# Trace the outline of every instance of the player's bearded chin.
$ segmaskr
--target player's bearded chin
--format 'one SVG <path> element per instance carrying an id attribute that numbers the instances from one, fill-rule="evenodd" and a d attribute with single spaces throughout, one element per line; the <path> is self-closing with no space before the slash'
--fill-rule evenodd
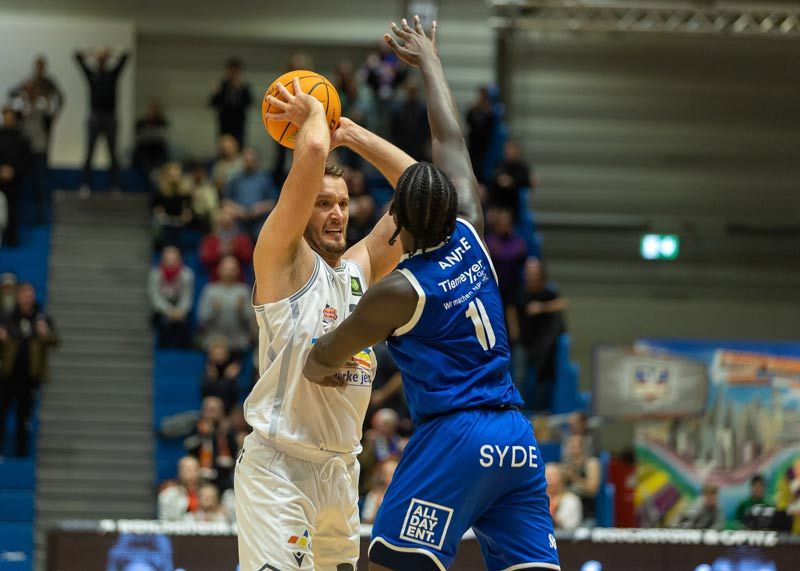
<path id="1" fill-rule="evenodd" d="M 345 238 L 346 230 L 346 225 L 342 224 L 340 227 L 333 225 L 329 225 L 323 226 L 320 230 L 316 230 L 307 225 L 304 236 L 311 247 L 320 254 L 326 254 L 332 256 L 341 256 L 346 250 L 346 242 Z M 331 229 L 341 229 L 341 234 L 337 236 L 327 235 L 326 231 Z"/>

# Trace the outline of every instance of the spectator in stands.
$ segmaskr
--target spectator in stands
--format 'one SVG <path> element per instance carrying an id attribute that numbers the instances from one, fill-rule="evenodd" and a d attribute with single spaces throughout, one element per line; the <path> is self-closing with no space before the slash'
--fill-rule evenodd
<path id="1" fill-rule="evenodd" d="M 203 485 L 199 488 L 198 495 L 198 507 L 195 511 L 187 513 L 184 517 L 184 520 L 198 522 L 219 522 L 224 523 L 228 521 L 228 517 L 224 509 L 220 503 L 219 491 L 215 485 L 208 483 Z"/>
<path id="2" fill-rule="evenodd" d="M 491 227 L 486 237 L 486 242 L 498 279 L 501 298 L 505 307 L 513 305 L 520 285 L 523 267 L 527 257 L 527 246 L 525 240 L 514 230 L 513 214 L 510 209 L 503 208 L 498 210 L 492 218 Z"/>
<path id="3" fill-rule="evenodd" d="M 194 432 L 184 440 L 184 449 L 199 460 L 201 477 L 216 484 L 222 491 L 232 487 L 232 474 L 236 449 L 235 437 L 224 414 L 224 404 L 221 398 L 210 396 L 203 399 L 201 413 Z"/>
<path id="4" fill-rule="evenodd" d="M 351 168 L 344 168 L 344 178 L 348 188 L 350 201 L 349 206 L 349 218 L 347 226 L 347 245 L 353 245 L 366 236 L 372 229 L 376 221 L 376 204 L 374 198 L 367 191 L 364 172 Z"/>
<path id="5" fill-rule="evenodd" d="M 16 114 L 11 106 L 5 105 L 2 110 L 2 128 L 0 128 L 0 190 L 5 196 L 7 203 L 7 225 L 2 237 L 2 243 L 11 246 L 18 245 L 19 219 L 19 199 L 22 182 L 29 169 L 30 163 L 30 148 L 29 143 L 18 126 Z"/>
<path id="6" fill-rule="evenodd" d="M 553 388 L 556 376 L 556 360 L 559 336 L 566 331 L 563 312 L 567 305 L 567 300 L 559 296 L 559 292 L 552 284 L 548 283 L 546 271 L 542 261 L 531 256 L 524 264 L 524 287 L 518 294 L 515 307 L 509 313 L 509 330 L 512 338 L 518 338 L 526 353 L 526 386 L 535 388 L 534 394 L 529 405 L 533 410 L 546 411 L 551 410 Z"/>
<path id="7" fill-rule="evenodd" d="M 252 101 L 250 86 L 242 79 L 242 61 L 237 58 L 230 58 L 226 65 L 223 80 L 214 85 L 210 98 L 209 103 L 217 112 L 218 122 L 218 135 L 230 135 L 235 138 L 240 148 L 244 146 L 245 138 L 245 126 L 246 112 Z"/>
<path id="8" fill-rule="evenodd" d="M 29 426 L 29 419 L 32 412 L 36 393 L 42 383 L 46 382 L 48 375 L 48 359 L 49 349 L 57 344 L 58 340 L 52 320 L 40 307 L 36 300 L 34 285 L 25 282 L 17 287 L 17 304 L 5 326 L 0 328 L 0 345 L 2 345 L 3 371 L 0 375 L 0 444 L 4 442 L 6 416 L 12 402 L 16 402 L 16 455 L 22 457 L 28 456 Z"/>
<path id="9" fill-rule="evenodd" d="M 8 202 L 5 195 L 0 191 L 0 248 L 2 245 L 2 237 L 6 229 L 8 220 Z"/>
<path id="10" fill-rule="evenodd" d="M 234 256 L 226 256 L 221 261 L 218 268 L 219 280 L 206 285 L 201 292 L 198 310 L 198 325 L 203 337 L 203 345 L 207 347 L 209 339 L 218 336 L 224 337 L 228 340 L 231 352 L 239 361 L 250 346 L 254 315 L 250 302 L 250 287 L 240 282 L 240 265 Z"/>
<path id="11" fill-rule="evenodd" d="M 789 529 L 793 535 L 800 535 L 800 457 L 791 464 L 779 478 L 776 496 L 776 506 L 785 512 L 789 519 Z"/>
<path id="12" fill-rule="evenodd" d="M 373 523 L 386 492 L 396 470 L 398 463 L 396 460 L 387 460 L 378 466 L 372 487 L 365 497 L 361 513 L 361 519 L 362 523 L 369 524 Z"/>
<path id="13" fill-rule="evenodd" d="M 160 264 L 150 270 L 148 286 L 149 295 L 160 348 L 189 348 L 191 341 L 188 319 L 194 297 L 194 272 L 184 265 L 179 249 L 171 245 L 163 249 Z"/>
<path id="14" fill-rule="evenodd" d="M 385 136 L 389 131 L 389 126 L 385 122 L 387 117 L 390 117 L 392 106 L 395 100 L 395 92 L 397 87 L 401 85 L 407 76 L 408 69 L 404 64 L 382 40 L 378 45 L 378 49 L 368 55 L 362 70 L 366 83 L 373 91 L 377 115 L 379 122 L 376 126 L 378 134 Z"/>
<path id="15" fill-rule="evenodd" d="M 365 417 L 365 425 L 369 425 L 375 412 L 385 408 L 391 409 L 398 413 L 402 429 L 405 422 L 411 420 L 405 400 L 401 374 L 388 349 L 387 344 L 383 342 L 373 346 L 378 364 L 372 387 L 369 409 Z"/>
<path id="16" fill-rule="evenodd" d="M 156 233 L 155 244 L 157 249 L 166 246 L 181 246 L 183 230 L 189 226 L 193 220 L 191 186 L 189 181 L 183 177 L 182 166 L 177 162 L 171 162 L 162 166 L 157 183 L 157 191 L 153 198 L 153 219 Z"/>
<path id="17" fill-rule="evenodd" d="M 179 460 L 178 467 L 177 481 L 169 481 L 162 486 L 158 496 L 158 520 L 173 521 L 179 521 L 188 513 L 196 511 L 199 507 L 198 493 L 201 483 L 198 460 L 190 456 L 184 456 Z"/>
<path id="18" fill-rule="evenodd" d="M 557 463 L 548 463 L 545 470 L 547 483 L 547 494 L 549 498 L 551 516 L 556 530 L 572 531 L 581 524 L 583 517 L 582 503 L 579 497 L 565 488 L 563 471 L 561 465 Z"/>
<path id="19" fill-rule="evenodd" d="M 580 435 L 584 443 L 583 449 L 587 451 L 587 454 L 593 454 L 595 450 L 594 437 L 589 427 L 588 422 L 589 418 L 587 413 L 582 411 L 575 411 L 569 414 L 567 422 L 567 429 L 564 433 L 561 440 L 562 457 L 562 461 L 566 461 L 568 448 L 567 443 L 568 438 L 572 435 Z"/>
<path id="20" fill-rule="evenodd" d="M 372 418 L 372 428 L 366 431 L 364 435 L 363 449 L 358 459 L 361 465 L 361 477 L 360 488 L 362 496 L 370 490 L 377 466 L 389 460 L 399 460 L 405 441 L 398 433 L 400 419 L 397 412 L 389 408 L 384 408 L 377 411 Z"/>
<path id="21" fill-rule="evenodd" d="M 102 135 L 106 139 L 111 159 L 111 191 L 119 191 L 119 166 L 116 150 L 118 124 L 116 116 L 117 99 L 116 94 L 117 82 L 128 57 L 127 52 L 122 52 L 114 66 L 109 68 L 108 63 L 112 55 L 110 48 L 105 47 L 87 51 L 76 51 L 75 57 L 87 79 L 90 92 L 90 113 L 88 123 L 88 141 L 83 173 L 83 181 L 78 194 L 82 198 L 90 197 L 92 180 L 92 159 L 98 137 Z M 87 62 L 89 57 L 93 57 L 96 65 L 93 70 Z"/>
<path id="22" fill-rule="evenodd" d="M 720 530 L 724 529 L 725 523 L 725 517 L 724 512 L 719 506 L 719 488 L 713 484 L 708 483 L 703 486 L 701 496 L 679 516 L 678 527 L 686 529 L 709 529 Z"/>
<path id="23" fill-rule="evenodd" d="M 496 168 L 489 186 L 489 201 L 490 207 L 504 207 L 509 208 L 513 211 L 515 221 L 519 220 L 520 202 L 520 191 L 525 188 L 536 189 L 536 179 L 523 159 L 521 146 L 515 141 L 510 140 L 504 145 L 503 159 Z"/>
<path id="24" fill-rule="evenodd" d="M 599 460 L 594 457 L 590 457 L 584 447 L 584 441 L 580 435 L 571 435 L 567 440 L 567 459 L 563 466 L 564 481 L 568 489 L 579 497 L 582 503 L 583 518 L 593 518 L 595 514 L 595 503 L 601 480 L 601 468 Z"/>
<path id="25" fill-rule="evenodd" d="M 204 233 L 210 232 L 214 227 L 220 208 L 219 194 L 215 186 L 208 176 L 205 166 L 199 161 L 190 161 L 187 165 L 187 177 L 191 190 L 191 205 L 195 227 Z"/>
<path id="26" fill-rule="evenodd" d="M 360 81 L 352 63 L 348 61 L 341 61 L 337 66 L 334 81 L 342 103 L 342 115 L 373 132 L 377 127 L 378 120 L 372 92 L 367 85 Z M 352 162 L 345 159 L 344 164 L 348 166 L 358 166 L 360 161 Z M 346 156 L 354 160 L 358 155 L 351 153 Z M 340 148 L 340 152 L 347 149 Z"/>
<path id="27" fill-rule="evenodd" d="M 229 206 L 223 206 L 220 210 L 217 218 L 213 233 L 203 238 L 200 247 L 200 260 L 208 271 L 211 281 L 218 280 L 218 266 L 223 257 L 232 256 L 237 259 L 241 267 L 247 267 L 251 262 L 254 248 L 252 239 L 245 233 L 238 229 L 235 223 L 233 208 Z"/>
<path id="28" fill-rule="evenodd" d="M 208 343 L 207 357 L 201 385 L 201 397 L 205 398 L 211 396 L 220 398 L 223 402 L 225 413 L 229 414 L 238 400 L 239 394 L 238 378 L 241 371 L 241 362 L 232 358 L 226 337 L 218 336 L 210 339 Z"/>
<path id="29" fill-rule="evenodd" d="M 50 203 L 48 173 L 48 153 L 53 125 L 63 107 L 64 97 L 56 82 L 46 74 L 47 60 L 42 54 L 35 59 L 33 74 L 10 92 L 15 109 L 22 113 L 22 129 L 31 146 L 31 163 L 32 185 L 37 205 L 37 223 L 45 224 Z"/>
<path id="30" fill-rule="evenodd" d="M 135 140 L 133 154 L 133 166 L 151 185 L 154 172 L 167 162 L 169 155 L 167 137 L 169 123 L 165 118 L 159 102 L 154 99 L 149 102 L 143 116 L 136 121 L 135 130 Z"/>
<path id="31" fill-rule="evenodd" d="M 411 79 L 405 81 L 404 92 L 405 98 L 395 106 L 391 116 L 391 123 L 390 138 L 392 142 L 416 160 L 430 160 L 431 147 L 430 130 L 425 102 L 420 97 L 418 81 Z"/>
<path id="32" fill-rule="evenodd" d="M 276 204 L 278 193 L 269 175 L 260 169 L 257 151 L 252 148 L 246 148 L 242 154 L 242 160 L 243 169 L 224 189 L 225 204 L 232 207 L 238 226 L 254 240 L 256 240 L 266 218 Z"/>
<path id="33" fill-rule="evenodd" d="M 466 120 L 468 127 L 467 137 L 469 154 L 477 180 L 481 183 L 485 182 L 486 156 L 491 142 L 494 125 L 494 116 L 492 104 L 487 86 L 481 86 L 478 90 L 476 101 L 471 105 L 467 113 Z"/>
<path id="34" fill-rule="evenodd" d="M 219 155 L 212 167 L 212 178 L 216 187 L 220 191 L 243 170 L 243 163 L 238 142 L 232 135 L 224 134 L 219 138 Z"/>
<path id="35" fill-rule="evenodd" d="M 751 478 L 750 485 L 750 495 L 738 505 L 735 514 L 733 525 L 736 529 L 745 529 L 762 530 L 771 528 L 773 517 L 775 513 L 775 505 L 766 498 L 766 484 L 763 476 L 757 474 Z"/>
<path id="36" fill-rule="evenodd" d="M 17 276 L 11 272 L 6 272 L 0 275 L 0 323 L 4 322 L 11 316 L 15 309 L 18 283 Z"/>
<path id="37" fill-rule="evenodd" d="M 228 420 L 235 436 L 237 450 L 241 450 L 243 446 L 244 438 L 252 431 L 245 418 L 244 413 L 243 406 L 237 403 L 231 409 Z"/>

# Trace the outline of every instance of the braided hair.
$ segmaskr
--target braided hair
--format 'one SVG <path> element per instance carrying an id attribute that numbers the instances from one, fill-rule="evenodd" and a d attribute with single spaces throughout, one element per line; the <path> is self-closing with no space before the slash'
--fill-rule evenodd
<path id="1" fill-rule="evenodd" d="M 452 182 L 444 172 L 428 162 L 419 162 L 407 168 L 399 178 L 390 212 L 394 215 L 397 227 L 389 243 L 394 244 L 401 230 L 405 228 L 413 238 L 413 253 L 420 249 L 424 251 L 448 240 L 455 230 L 458 204 L 457 192 Z"/>

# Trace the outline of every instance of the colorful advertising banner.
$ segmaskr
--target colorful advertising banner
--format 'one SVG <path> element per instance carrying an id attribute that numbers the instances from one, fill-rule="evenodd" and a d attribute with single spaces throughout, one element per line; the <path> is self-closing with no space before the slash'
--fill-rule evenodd
<path id="1" fill-rule="evenodd" d="M 694 376 L 695 382 L 706 384 L 698 412 L 637 422 L 635 431 L 638 485 L 635 501 L 641 527 L 670 527 L 676 525 L 680 514 L 696 502 L 704 485 L 716 486 L 719 490 L 719 503 L 724 512 L 727 528 L 736 527 L 735 513 L 739 504 L 749 496 L 751 479 L 758 474 L 765 479 L 767 500 L 777 511 L 770 528 L 800 530 L 800 504 L 800 344 L 726 343 L 680 341 L 645 341 L 635 347 L 636 353 L 667 361 L 682 359 L 702 363 L 707 372 L 704 379 Z M 701 390 L 676 381 L 672 386 L 680 389 L 679 400 L 697 399 Z M 668 391 L 664 390 L 655 399 L 666 398 Z M 630 395 L 632 403 L 638 397 Z"/>

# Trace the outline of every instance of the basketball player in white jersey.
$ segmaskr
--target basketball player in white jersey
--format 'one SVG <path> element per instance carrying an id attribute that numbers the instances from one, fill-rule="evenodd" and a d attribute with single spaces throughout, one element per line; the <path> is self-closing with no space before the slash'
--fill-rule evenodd
<path id="1" fill-rule="evenodd" d="M 322 105 L 314 98 L 303 93 L 295 79 L 293 96 L 281 84 L 277 85 L 285 102 L 271 97 L 270 103 L 281 111 L 269 118 L 290 121 L 298 127 L 293 163 L 277 203 L 259 234 L 254 254 L 256 284 L 252 297 L 259 327 L 259 379 L 245 403 L 245 417 L 254 430 L 246 439 L 235 471 L 235 494 L 241 571 L 309 570 L 354 571 L 359 554 L 358 482 L 359 470 L 356 457 L 360 450 L 361 428 L 368 404 L 376 362 L 370 349 L 357 354 L 329 382 L 340 388 L 326 388 L 305 380 L 301 371 L 315 340 L 347 318 L 368 286 L 390 272 L 400 259 L 401 246 L 388 244 L 396 226 L 391 216 L 384 216 L 366 238 L 346 251 L 345 241 L 349 195 L 340 169 L 325 164 L 331 148 L 344 144 L 371 162 L 394 187 L 403 171 L 415 161 L 399 149 L 345 119 L 331 136 Z"/>

